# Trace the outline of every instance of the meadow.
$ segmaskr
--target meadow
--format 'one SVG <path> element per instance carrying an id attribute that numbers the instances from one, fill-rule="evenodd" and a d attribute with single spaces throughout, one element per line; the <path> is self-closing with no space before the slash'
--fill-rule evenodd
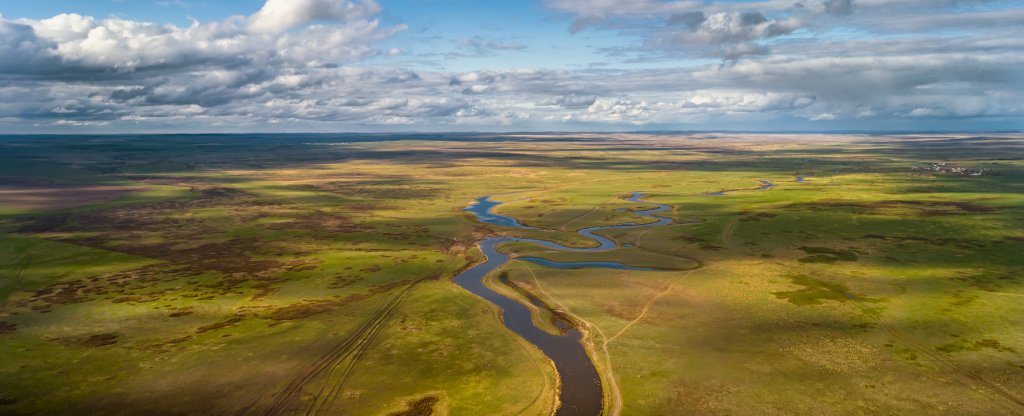
<path id="1" fill-rule="evenodd" d="M 651 207 L 622 199 L 632 192 L 644 192 L 645 200 L 671 205 L 672 226 L 608 231 L 603 234 L 627 246 L 605 254 L 557 252 L 521 242 L 500 247 L 511 255 L 562 261 L 612 261 L 656 270 L 552 269 L 518 259 L 488 278 L 489 286 L 533 305 L 537 323 L 556 333 L 555 318 L 568 319 L 587 334 L 584 341 L 602 376 L 606 415 L 733 414 L 1024 414 L 1024 135 L 774 135 L 710 134 L 7 136 L 0 138 L 0 356 L 0 414 L 170 414 L 547 415 L 557 409 L 557 374 L 545 355 L 503 327 L 497 308 L 450 282 L 454 275 L 483 260 L 474 243 L 489 235 L 541 238 L 571 245 L 589 245 L 575 230 L 639 220 L 632 212 Z M 536 229 L 514 229 L 480 223 L 462 209 L 485 194 L 503 202 L 498 211 Z"/>

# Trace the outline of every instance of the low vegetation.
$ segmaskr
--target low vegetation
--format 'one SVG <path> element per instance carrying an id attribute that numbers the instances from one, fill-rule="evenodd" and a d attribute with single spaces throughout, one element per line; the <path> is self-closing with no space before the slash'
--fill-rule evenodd
<path id="1" fill-rule="evenodd" d="M 718 135 L 357 136 L 353 135 L 90 137 L 7 137 L 0 141 L 0 403 L 1 414 L 376 414 L 380 415 L 549 414 L 556 408 L 556 377 L 548 358 L 501 326 L 499 311 L 450 282 L 452 275 L 483 259 L 473 243 L 490 233 L 542 238 L 567 244 L 588 244 L 575 230 L 638 220 L 631 210 L 650 208 L 621 199 L 634 190 L 671 207 L 672 226 L 605 232 L 625 247 L 607 254 L 555 252 L 520 242 L 501 247 L 510 254 L 560 261 L 612 261 L 655 270 L 553 269 L 514 260 L 488 283 L 537 306 L 537 320 L 555 332 L 564 320 L 583 328 L 606 387 L 608 414 L 853 414 L 1014 414 L 1024 411 L 1024 280 L 1024 136 L 762 136 Z M 516 230 L 480 224 L 461 209 L 482 195 L 506 202 L 498 209 L 536 230 Z M 984 174 L 952 174 L 913 167 L 939 163 Z"/>

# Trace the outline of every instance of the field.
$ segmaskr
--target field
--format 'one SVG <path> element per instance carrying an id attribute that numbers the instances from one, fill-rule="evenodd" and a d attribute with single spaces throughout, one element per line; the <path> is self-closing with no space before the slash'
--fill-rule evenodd
<path id="1" fill-rule="evenodd" d="M 1022 135 L 765 135 L 713 134 L 74 136 L 0 136 L 0 357 L 0 414 L 181 414 L 546 415 L 557 409 L 557 374 L 544 354 L 503 327 L 495 307 L 450 282 L 453 275 L 483 260 L 474 243 L 492 233 L 548 239 L 567 244 L 589 244 L 575 230 L 638 220 L 632 211 L 651 207 L 623 200 L 631 191 L 672 207 L 672 226 L 605 232 L 628 247 L 604 254 L 556 252 L 521 242 L 501 247 L 508 253 L 560 261 L 615 261 L 658 270 L 552 269 L 517 259 L 489 279 L 489 285 L 513 297 L 538 299 L 536 322 L 553 332 L 552 315 L 566 316 L 587 333 L 585 342 L 604 380 L 607 415 L 733 414 L 1024 414 L 1024 142 Z M 521 230 L 481 224 L 462 209 L 478 197 L 497 194 L 499 211 L 539 230 Z"/>

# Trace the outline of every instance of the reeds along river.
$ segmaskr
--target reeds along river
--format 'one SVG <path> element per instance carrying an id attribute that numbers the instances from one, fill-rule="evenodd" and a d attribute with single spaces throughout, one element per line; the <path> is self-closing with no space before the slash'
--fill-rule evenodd
<path id="1" fill-rule="evenodd" d="M 544 240 L 510 237 L 489 237 L 477 243 L 487 260 L 463 272 L 453 279 L 455 283 L 501 308 L 503 321 L 505 326 L 537 347 L 554 362 L 560 381 L 558 415 L 601 415 L 603 405 L 603 394 L 600 376 L 581 341 L 582 334 L 578 329 L 570 327 L 561 335 L 552 334 L 541 329 L 533 323 L 530 309 L 517 301 L 493 291 L 482 282 L 486 275 L 508 263 L 511 257 L 498 251 L 496 246 L 509 242 L 525 242 L 537 244 L 553 250 L 581 252 L 598 252 L 612 250 L 620 247 L 615 241 L 594 233 L 606 229 L 639 228 L 661 226 L 673 223 L 672 219 L 655 215 L 671 209 L 668 205 L 656 204 L 656 208 L 633 212 L 636 216 L 656 219 L 657 221 L 645 224 L 625 223 L 616 225 L 585 228 L 576 232 L 597 242 L 599 246 L 588 248 L 570 247 Z M 483 196 L 465 210 L 475 214 L 478 221 L 499 226 L 530 229 L 513 218 L 492 213 L 493 208 L 501 204 Z M 535 263 L 546 267 L 565 268 L 607 268 L 645 270 L 614 262 L 605 261 L 560 263 L 541 259 L 530 259 Z M 642 203 L 642 194 L 634 192 L 627 201 Z"/>

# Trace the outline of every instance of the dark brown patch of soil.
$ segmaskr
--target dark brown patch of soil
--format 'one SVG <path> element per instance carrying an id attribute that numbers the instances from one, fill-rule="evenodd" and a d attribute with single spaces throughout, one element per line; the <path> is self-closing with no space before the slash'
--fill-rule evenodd
<path id="1" fill-rule="evenodd" d="M 46 209 L 63 209 L 94 204 L 114 199 L 144 189 L 139 187 L 115 186 L 93 186 L 71 187 L 37 186 L 14 187 L 0 186 L 0 198 L 4 204 L 20 208 L 45 210 Z"/>
<path id="2" fill-rule="evenodd" d="M 708 241 L 703 238 L 698 236 L 684 235 L 678 235 L 680 236 L 673 237 L 672 240 L 678 240 L 696 244 L 699 243 L 704 243 Z"/>
<path id="3" fill-rule="evenodd" d="M 243 317 L 236 316 L 226 320 L 207 325 L 201 326 L 196 329 L 196 333 L 203 333 L 232 326 L 243 320 Z"/>
<path id="4" fill-rule="evenodd" d="M 42 312 L 49 311 L 53 305 L 60 305 L 84 302 L 99 296 L 106 296 L 113 302 L 117 303 L 126 302 L 136 303 L 156 301 L 159 297 L 159 293 L 131 294 L 132 291 L 144 289 L 158 282 L 174 279 L 173 275 L 165 275 L 162 269 L 157 266 L 147 266 L 138 269 L 58 283 L 45 288 L 34 291 L 31 297 L 12 303 L 17 307 L 25 307 Z"/>
<path id="5" fill-rule="evenodd" d="M 220 187 L 212 187 L 208 188 L 200 189 L 200 192 L 203 198 L 219 198 L 230 199 L 255 196 L 253 194 L 236 188 Z"/>
<path id="6" fill-rule="evenodd" d="M 434 412 L 434 406 L 439 402 L 439 398 L 433 396 L 429 396 L 420 399 L 414 402 L 410 403 L 408 409 L 398 412 L 393 413 L 389 416 L 431 416 Z"/>
<path id="7" fill-rule="evenodd" d="M 175 344 L 188 341 L 193 339 L 194 337 L 190 335 L 187 335 L 182 337 L 173 339 L 166 342 L 168 344 Z"/>
<path id="8" fill-rule="evenodd" d="M 81 342 L 81 345 L 92 347 L 100 347 L 115 344 L 118 339 L 118 335 L 110 333 L 104 334 L 99 334 L 91 336 Z"/>
<path id="9" fill-rule="evenodd" d="M 774 218 L 778 216 L 778 214 L 769 213 L 765 212 L 760 212 L 755 214 L 742 217 L 740 219 L 741 222 L 755 222 L 759 221 L 763 219 L 769 219 Z M 743 215 L 748 214 L 746 213 L 742 213 Z"/>
<path id="10" fill-rule="evenodd" d="M 16 324 L 4 321 L 0 321 L 0 335 L 9 334 L 15 332 L 17 328 Z"/>
<path id="11" fill-rule="evenodd" d="M 876 239 L 891 242 L 901 243 L 908 242 L 916 242 L 929 244 L 939 246 L 952 246 L 965 249 L 976 249 L 988 246 L 988 241 L 978 240 L 973 240 L 965 238 L 948 238 L 930 239 L 912 236 L 890 236 L 875 234 L 865 234 L 864 238 Z"/>
<path id="12" fill-rule="evenodd" d="M 259 245 L 259 241 L 251 238 L 236 238 L 223 242 L 211 243 L 189 248 L 174 248 L 174 244 L 124 245 L 118 246 L 116 250 L 144 257 L 169 261 L 181 267 L 183 272 L 191 272 L 198 275 L 211 270 L 227 274 L 236 273 L 257 273 L 283 267 L 285 263 L 274 260 L 254 260 L 247 253 L 255 250 Z M 87 244 L 82 245 L 93 246 L 97 244 Z"/>
<path id="13" fill-rule="evenodd" d="M 272 311 L 266 318 L 278 321 L 303 319 L 312 316 L 331 311 L 342 304 L 357 300 L 365 299 L 365 296 L 358 299 L 353 299 L 356 295 L 352 295 L 340 300 L 324 300 L 306 301 L 278 308 Z"/>
<path id="14" fill-rule="evenodd" d="M 16 233 L 40 233 L 47 232 L 62 226 L 67 222 L 69 215 L 65 214 L 55 215 L 38 218 L 28 223 L 23 225 L 16 229 Z"/>
<path id="15" fill-rule="evenodd" d="M 372 230 L 371 228 L 357 223 L 351 219 L 335 214 L 325 214 L 327 213 L 297 217 L 284 222 L 268 225 L 267 228 L 274 230 L 291 230 L 314 231 L 320 233 L 336 234 L 341 233 L 352 233 Z"/>

